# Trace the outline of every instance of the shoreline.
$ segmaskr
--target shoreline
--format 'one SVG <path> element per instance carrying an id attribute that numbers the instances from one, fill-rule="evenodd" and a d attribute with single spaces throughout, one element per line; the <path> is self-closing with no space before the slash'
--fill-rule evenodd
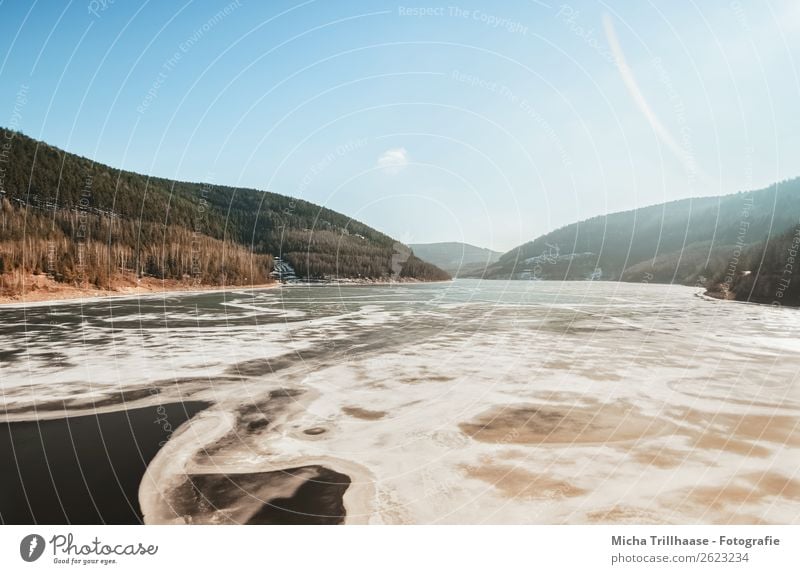
<path id="1" fill-rule="evenodd" d="M 449 283 L 453 280 L 431 281 L 412 280 L 400 281 L 386 281 L 352 280 L 345 279 L 338 281 L 311 283 L 299 282 L 295 284 L 289 283 L 273 282 L 264 284 L 226 285 L 186 285 L 176 284 L 162 285 L 163 289 L 151 282 L 143 286 L 131 287 L 120 290 L 84 289 L 67 286 L 61 289 L 49 290 L 33 290 L 24 295 L 0 296 L 0 308 L 13 308 L 43 306 L 50 304 L 65 304 L 92 303 L 108 299 L 112 300 L 162 296 L 167 296 L 234 291 L 252 291 L 294 286 L 303 287 L 318 286 L 341 287 L 414 285 L 426 284 Z"/>
<path id="2" fill-rule="evenodd" d="M 717 300 L 730 301 L 736 301 L 731 292 L 720 289 L 707 289 L 701 294 L 705 297 Z"/>
<path id="3" fill-rule="evenodd" d="M 287 287 L 314 287 L 318 286 L 335 287 L 407 286 L 451 283 L 457 279 L 431 281 L 415 280 L 386 281 L 370 280 L 354 280 L 346 278 L 338 281 L 283 283 L 277 281 L 264 284 L 226 285 L 200 285 L 175 283 L 166 285 L 160 280 L 139 286 L 127 287 L 119 290 L 85 289 L 68 286 L 61 288 L 43 290 L 35 289 L 23 295 L 8 295 L 0 296 L 0 309 L 7 308 L 37 307 L 55 304 L 76 304 L 93 303 L 105 300 L 115 300 L 148 298 L 232 291 L 254 291 Z M 761 305 L 775 307 L 774 303 L 756 300 L 740 301 L 721 292 L 707 289 L 695 295 L 709 300 Z M 796 308 L 800 305 L 783 304 L 779 307 Z"/>
<path id="4" fill-rule="evenodd" d="M 796 309 L 800 308 L 800 302 L 790 302 L 786 303 L 773 299 L 766 298 L 762 299 L 757 298 L 753 298 L 745 300 L 740 300 L 721 291 L 705 290 L 700 296 L 709 300 L 721 301 L 749 305 L 767 306 L 773 308 L 783 308 Z"/>
<path id="5" fill-rule="evenodd" d="M 140 287 L 134 287 L 121 290 L 84 289 L 68 287 L 62 290 L 50 291 L 32 291 L 27 294 L 10 296 L 0 296 L 0 308 L 13 308 L 39 306 L 51 304 L 63 304 L 90 303 L 105 300 L 128 299 L 144 297 L 169 296 L 183 294 L 197 294 L 209 292 L 242 291 L 269 289 L 284 286 L 280 281 L 256 285 L 168 285 L 163 289 L 155 288 L 151 285 Z"/>

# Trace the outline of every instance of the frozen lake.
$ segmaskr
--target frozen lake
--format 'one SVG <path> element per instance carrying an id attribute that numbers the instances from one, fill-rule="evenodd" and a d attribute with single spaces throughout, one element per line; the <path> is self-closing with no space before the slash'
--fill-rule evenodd
<path id="1" fill-rule="evenodd" d="M 517 282 L 458 280 L 451 283 L 386 286 L 294 286 L 262 290 L 172 295 L 0 308 L 0 413 L 4 422 L 52 419 L 192 401 L 211 405 L 175 430 L 166 415 L 152 417 L 169 440 L 150 463 L 138 493 L 146 522 L 499 523 L 800 523 L 800 311 L 704 299 L 689 287 L 598 282 Z"/>

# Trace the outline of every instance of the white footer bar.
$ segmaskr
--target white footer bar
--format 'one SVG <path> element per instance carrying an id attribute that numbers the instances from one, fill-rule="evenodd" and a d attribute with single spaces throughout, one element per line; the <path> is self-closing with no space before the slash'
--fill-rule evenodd
<path id="1" fill-rule="evenodd" d="M 144 572 L 167 568 L 175 572 L 212 571 L 229 573 L 257 568 L 259 572 L 309 572 L 316 570 L 327 573 L 430 572 L 486 573 L 491 572 L 678 572 L 797 573 L 800 562 L 800 526 L 349 526 L 345 527 L 197 526 L 0 526 L 0 572 Z"/>

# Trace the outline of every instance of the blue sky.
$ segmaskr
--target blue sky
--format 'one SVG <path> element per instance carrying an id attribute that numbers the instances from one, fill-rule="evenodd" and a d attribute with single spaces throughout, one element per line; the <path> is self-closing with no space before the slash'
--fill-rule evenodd
<path id="1" fill-rule="evenodd" d="M 407 242 L 464 241 L 502 251 L 580 218 L 679 198 L 736 192 L 800 175 L 800 3 L 793 1 L 549 2 L 541 1 L 430 3 L 366 1 L 259 2 L 244 0 L 133 3 L 122 0 L 12 2 L 0 2 L 0 124 L 106 164 L 156 176 L 264 189 L 304 198 L 350 215 Z"/>

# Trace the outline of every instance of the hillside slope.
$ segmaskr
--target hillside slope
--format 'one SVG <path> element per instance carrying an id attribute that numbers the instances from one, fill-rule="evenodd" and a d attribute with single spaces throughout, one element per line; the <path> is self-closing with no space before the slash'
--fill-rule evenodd
<path id="1" fill-rule="evenodd" d="M 14 132 L 4 132 L 10 136 L 0 158 L 0 206 L 3 215 L 0 227 L 0 285 L 6 294 L 18 291 L 26 274 L 45 274 L 60 282 L 109 288 L 119 277 L 176 279 L 204 285 L 268 283 L 274 255 L 290 263 L 303 279 L 337 278 L 442 280 L 449 277 L 445 272 L 416 258 L 407 247 L 380 232 L 335 211 L 305 201 L 268 192 L 154 178 L 101 165 Z"/>
<path id="2" fill-rule="evenodd" d="M 800 221 L 784 233 L 743 249 L 736 266 L 733 259 L 727 266 L 719 265 L 707 283 L 708 294 L 728 299 L 769 304 L 776 306 L 800 306 L 800 229 Z"/>
<path id="3" fill-rule="evenodd" d="M 470 274 L 478 272 L 499 259 L 502 253 L 460 242 L 438 242 L 440 243 L 417 244 L 409 244 L 416 256 L 446 271 L 454 276 Z"/>
<path id="4" fill-rule="evenodd" d="M 744 248 L 781 235 L 797 224 L 800 214 L 800 178 L 779 183 L 765 189 L 716 197 L 681 200 L 592 218 L 563 227 L 509 251 L 487 270 L 486 277 L 525 279 L 533 278 L 570 280 L 591 278 L 629 281 L 668 282 L 688 284 L 703 283 L 722 269 L 732 266 L 734 274 L 745 271 L 739 257 Z"/>

